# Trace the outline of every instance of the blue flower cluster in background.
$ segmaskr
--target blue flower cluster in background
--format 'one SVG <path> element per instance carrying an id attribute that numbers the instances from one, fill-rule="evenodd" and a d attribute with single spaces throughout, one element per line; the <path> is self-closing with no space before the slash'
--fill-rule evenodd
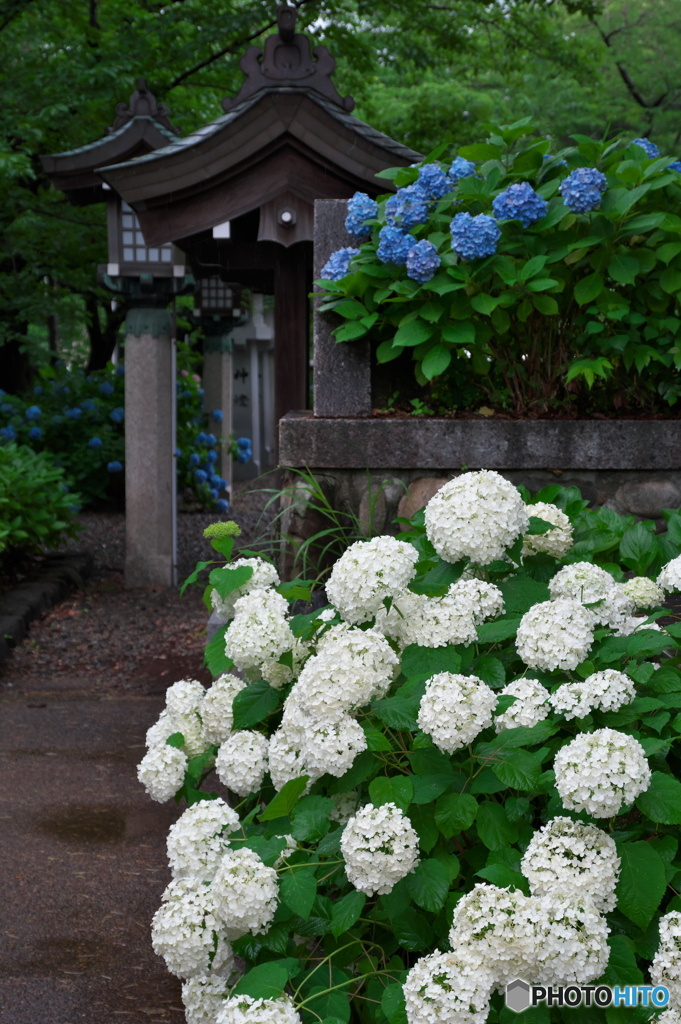
<path id="1" fill-rule="evenodd" d="M 429 206 L 428 197 L 422 188 L 417 184 L 413 184 L 399 190 L 388 199 L 385 205 L 385 211 L 386 221 L 390 224 L 407 229 L 426 222 L 429 215 Z"/>
<path id="2" fill-rule="evenodd" d="M 351 259 L 355 256 L 359 255 L 360 249 L 349 247 L 344 247 L 333 253 L 320 272 L 322 278 L 326 280 L 337 281 L 344 277 L 348 272 Z"/>
<path id="3" fill-rule="evenodd" d="M 528 182 L 518 182 L 510 185 L 493 200 L 493 213 L 499 220 L 519 220 L 522 224 L 526 228 L 546 216 L 548 209 L 548 202 L 541 197 Z"/>
<path id="4" fill-rule="evenodd" d="M 501 236 L 501 231 L 495 217 L 482 213 L 472 217 L 467 211 L 455 215 L 450 224 L 451 242 L 453 251 L 463 260 L 470 260 L 492 255 L 496 252 L 498 240 Z"/>
<path id="5" fill-rule="evenodd" d="M 421 188 L 428 198 L 432 200 L 436 200 L 442 198 L 452 190 L 453 185 L 449 178 L 438 164 L 426 164 L 420 168 L 416 186 Z"/>
<path id="6" fill-rule="evenodd" d="M 449 169 L 448 176 L 453 185 L 461 179 L 467 177 L 473 176 L 476 171 L 476 167 L 474 163 L 461 156 L 457 156 L 453 161 Z"/>
<path id="7" fill-rule="evenodd" d="M 647 138 L 643 137 L 644 138 L 637 138 L 633 140 L 633 144 L 638 146 L 644 150 L 649 158 L 650 159 L 656 158 L 660 156 L 660 151 L 658 147 Z"/>
<path id="8" fill-rule="evenodd" d="M 358 191 L 347 203 L 347 215 L 345 223 L 346 232 L 358 241 L 367 239 L 370 235 L 370 227 L 366 222 L 377 217 L 378 209 L 378 203 L 366 194 Z"/>
<path id="9" fill-rule="evenodd" d="M 237 449 L 236 456 L 237 461 L 241 463 L 248 463 L 252 457 L 252 443 L 250 439 L 241 437 L 237 439 L 236 444 Z"/>
<path id="10" fill-rule="evenodd" d="M 574 213 L 585 213 L 595 210 L 601 205 L 602 195 L 607 186 L 607 180 L 604 174 L 594 168 L 586 167 L 580 167 L 571 172 L 560 184 L 559 190 L 567 207 Z"/>
<path id="11" fill-rule="evenodd" d="M 422 284 L 432 279 L 441 262 L 440 257 L 434 244 L 428 240 L 422 239 L 414 244 L 409 251 L 406 262 L 407 275 L 414 280 Z"/>
<path id="12" fill-rule="evenodd" d="M 394 225 L 386 225 L 379 231 L 379 244 L 377 250 L 377 258 L 384 263 L 392 263 L 398 265 L 406 265 L 408 254 L 415 240 L 413 236 L 404 232 Z"/>

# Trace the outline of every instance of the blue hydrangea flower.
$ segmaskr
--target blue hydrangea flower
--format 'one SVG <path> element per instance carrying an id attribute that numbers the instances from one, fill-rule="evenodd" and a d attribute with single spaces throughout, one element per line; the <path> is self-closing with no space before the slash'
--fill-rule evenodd
<path id="1" fill-rule="evenodd" d="M 194 475 L 196 482 L 199 484 L 206 482 L 208 478 L 208 474 L 202 469 L 197 469 Z"/>
<path id="2" fill-rule="evenodd" d="M 209 482 L 212 487 L 220 487 L 220 476 L 211 471 L 209 478 Z"/>
<path id="3" fill-rule="evenodd" d="M 586 167 L 580 167 L 571 172 L 561 183 L 559 190 L 567 207 L 574 213 L 585 213 L 596 209 L 601 205 L 603 191 L 607 188 L 607 180 L 604 174 L 594 168 Z"/>
<path id="4" fill-rule="evenodd" d="M 453 251 L 462 259 L 469 260 L 493 255 L 496 251 L 498 241 L 501 235 L 501 231 L 495 218 L 486 214 L 479 214 L 474 217 L 466 212 L 461 212 L 454 217 L 450 224 L 450 228 Z"/>
<path id="5" fill-rule="evenodd" d="M 198 395 L 199 397 L 203 397 L 205 392 L 203 388 L 199 388 L 198 391 Z"/>
<path id="6" fill-rule="evenodd" d="M 547 201 L 540 197 L 528 182 L 518 182 L 510 185 L 493 200 L 493 212 L 498 220 L 519 220 L 525 228 L 544 217 L 549 209 Z"/>
<path id="7" fill-rule="evenodd" d="M 225 499 L 218 499 L 216 506 L 217 510 L 222 513 L 229 511 L 230 506 L 229 502 Z"/>
<path id="8" fill-rule="evenodd" d="M 11 424 L 1 429 L 0 430 L 0 436 L 3 440 L 8 442 L 16 440 L 16 432 L 14 426 Z"/>
<path id="9" fill-rule="evenodd" d="M 391 225 L 386 225 L 379 231 L 379 245 L 377 249 L 377 257 L 381 262 L 399 265 L 405 265 L 410 250 L 415 242 L 412 235 L 406 234 L 398 227 Z"/>
<path id="10" fill-rule="evenodd" d="M 178 447 L 176 447 L 175 452 L 176 457 L 178 457 L 178 458 L 182 456 L 182 450 Z"/>
<path id="11" fill-rule="evenodd" d="M 115 460 L 107 463 L 107 469 L 109 473 L 117 473 L 122 471 L 124 469 L 120 461 Z"/>
<path id="12" fill-rule="evenodd" d="M 96 405 L 92 399 L 86 399 L 80 402 L 81 408 L 86 411 L 90 412 L 96 410 Z"/>
<path id="13" fill-rule="evenodd" d="M 93 436 L 88 442 L 88 446 L 93 449 L 96 450 L 102 447 L 102 441 L 98 436 Z"/>
<path id="14" fill-rule="evenodd" d="M 416 184 L 426 193 L 429 198 L 434 200 L 442 198 L 451 191 L 452 186 L 446 174 L 438 164 L 433 163 L 424 165 L 420 170 Z"/>
<path id="15" fill-rule="evenodd" d="M 370 234 L 370 228 L 366 222 L 376 217 L 378 212 L 378 203 L 363 192 L 356 192 L 347 204 L 347 215 L 345 223 L 346 231 L 356 240 L 368 238 Z"/>
<path id="16" fill-rule="evenodd" d="M 123 407 L 118 407 L 110 413 L 110 419 L 116 423 L 121 424 L 124 420 L 125 416 L 125 412 Z"/>
<path id="17" fill-rule="evenodd" d="M 25 412 L 26 419 L 30 421 L 39 419 L 42 414 L 41 408 L 36 405 L 34 405 L 27 408 Z"/>
<path id="18" fill-rule="evenodd" d="M 4 412 L 5 413 L 11 413 L 14 411 L 14 407 L 10 404 L 6 403 L 0 406 L 0 411 Z"/>
<path id="19" fill-rule="evenodd" d="M 32 426 L 28 432 L 29 439 L 34 440 L 39 440 L 43 437 L 43 432 L 38 426 Z"/>
<path id="20" fill-rule="evenodd" d="M 415 183 L 399 190 L 386 201 L 385 214 L 388 224 L 401 227 L 405 230 L 419 224 L 425 223 L 428 218 L 428 197 L 424 190 Z"/>
<path id="21" fill-rule="evenodd" d="M 33 390 L 33 394 L 36 396 L 40 396 L 41 395 L 43 391 L 43 387 L 40 385 L 36 385 Z M 5 392 L 0 392 L 0 395 L 4 393 Z"/>
<path id="22" fill-rule="evenodd" d="M 210 491 L 211 497 L 215 500 L 217 500 L 219 495 L 219 491 L 215 488 L 211 488 Z"/>
<path id="23" fill-rule="evenodd" d="M 637 138 L 633 140 L 633 144 L 640 146 L 646 153 L 649 159 L 657 158 L 661 155 L 659 149 L 656 145 L 646 138 Z"/>
<path id="24" fill-rule="evenodd" d="M 191 453 L 189 459 L 189 464 L 195 467 L 200 465 L 200 456 L 196 453 Z"/>
<path id="25" fill-rule="evenodd" d="M 222 423 L 224 417 L 223 410 L 217 409 L 212 411 L 211 415 L 212 419 L 218 423 Z"/>
<path id="26" fill-rule="evenodd" d="M 120 364 L 122 365 L 117 366 L 115 371 L 116 375 L 120 376 L 124 376 L 125 374 L 125 369 L 124 365 Z"/>
<path id="27" fill-rule="evenodd" d="M 352 258 L 358 255 L 360 251 L 358 248 L 344 247 L 331 254 L 328 261 L 321 270 L 321 278 L 326 280 L 337 281 L 341 279 L 347 275 L 349 271 L 349 265 Z"/>
<path id="28" fill-rule="evenodd" d="M 198 445 L 205 445 L 207 441 L 207 435 L 202 430 L 196 437 L 194 442 Z"/>
<path id="29" fill-rule="evenodd" d="M 237 439 L 237 447 L 242 448 L 252 448 L 252 442 L 250 438 L 242 437 Z"/>
<path id="30" fill-rule="evenodd" d="M 82 409 L 76 406 L 71 409 L 66 409 L 64 414 L 67 419 L 77 420 L 81 417 L 82 413 Z"/>
<path id="31" fill-rule="evenodd" d="M 448 174 L 450 181 L 454 184 L 462 178 L 468 177 L 475 174 L 476 168 L 474 163 L 458 155 L 453 161 L 450 167 Z"/>
<path id="32" fill-rule="evenodd" d="M 669 165 L 668 169 L 673 170 L 679 172 L 681 172 L 681 161 L 675 161 Z"/>
<path id="33" fill-rule="evenodd" d="M 112 395 L 115 389 L 113 385 L 108 381 L 104 381 L 99 387 L 99 391 L 103 396 L 108 397 Z"/>
<path id="34" fill-rule="evenodd" d="M 213 447 L 217 443 L 217 439 L 213 433 L 208 433 L 206 436 L 206 444 L 211 447 Z"/>
<path id="35" fill-rule="evenodd" d="M 220 477 L 219 476 L 217 486 L 222 490 L 227 488 L 228 485 L 226 480 L 224 478 Z"/>
<path id="36" fill-rule="evenodd" d="M 251 460 L 252 456 L 252 452 L 251 448 L 246 450 L 240 450 L 237 454 L 237 461 L 243 464 L 247 463 Z"/>
<path id="37" fill-rule="evenodd" d="M 430 241 L 424 239 L 417 242 L 409 251 L 406 263 L 407 275 L 412 279 L 422 284 L 432 279 L 441 262 L 437 249 Z"/>
<path id="38" fill-rule="evenodd" d="M 207 454 L 207 459 L 208 463 L 213 463 L 217 461 L 218 455 L 215 450 L 210 450 Z"/>

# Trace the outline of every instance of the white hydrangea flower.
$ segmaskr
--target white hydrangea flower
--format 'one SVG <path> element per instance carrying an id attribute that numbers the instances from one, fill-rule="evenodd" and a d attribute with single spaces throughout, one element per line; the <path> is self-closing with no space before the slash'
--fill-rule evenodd
<path id="1" fill-rule="evenodd" d="M 592 674 L 582 681 L 562 684 L 549 698 L 555 712 L 564 714 L 566 719 L 583 718 L 592 710 L 615 711 L 634 700 L 636 694 L 635 683 L 624 673 L 610 668 Z"/>
<path id="2" fill-rule="evenodd" d="M 425 693 L 419 705 L 418 725 L 429 736 L 440 750 L 449 754 L 468 745 L 480 732 L 492 724 L 497 697 L 493 690 L 477 677 L 444 672 L 435 675 L 428 680 Z"/>
<path id="3" fill-rule="evenodd" d="M 221 599 L 217 590 L 213 589 L 210 596 L 212 607 L 220 618 L 225 622 L 233 616 L 235 604 L 239 598 L 256 589 L 265 589 L 276 586 L 281 582 L 276 567 L 262 558 L 240 558 L 230 563 L 226 568 L 233 569 L 244 567 L 249 567 L 253 569 L 253 574 L 247 582 L 240 587 Z"/>
<path id="4" fill-rule="evenodd" d="M 604 727 L 591 733 L 579 734 L 557 752 L 554 761 L 557 789 L 565 808 L 579 812 L 584 811 L 597 818 L 614 816 L 624 806 L 631 804 L 650 785 L 651 773 L 642 745 L 633 737 Z"/>
<path id="5" fill-rule="evenodd" d="M 149 795 L 154 801 L 162 803 L 171 799 L 183 784 L 185 772 L 188 762 L 187 756 L 183 750 L 172 746 L 159 744 L 151 748 L 138 765 L 137 776 Z"/>
<path id="6" fill-rule="evenodd" d="M 477 626 L 490 618 L 496 618 L 502 614 L 505 608 L 503 594 L 499 587 L 491 583 L 465 575 L 449 587 L 448 596 L 458 599 L 465 607 L 470 609 L 474 621 Z"/>
<path id="7" fill-rule="evenodd" d="M 619 625 L 615 633 L 616 636 L 629 636 L 641 630 L 651 630 L 661 632 L 662 630 L 660 626 L 657 622 L 648 622 L 646 616 L 629 616 Z"/>
<path id="8" fill-rule="evenodd" d="M 491 970 L 494 983 L 501 991 L 506 983 L 517 978 L 531 979 L 534 969 L 537 935 L 542 915 L 535 901 L 527 897 L 520 890 L 503 889 L 487 884 L 479 884 L 456 904 L 449 939 L 450 945 L 457 956 L 472 969 Z"/>
<path id="9" fill-rule="evenodd" d="M 309 791 L 310 787 L 317 777 L 305 763 L 303 757 L 303 751 L 305 744 L 304 732 L 289 723 L 283 722 L 281 726 L 271 737 L 269 743 L 268 756 L 269 770 L 273 785 L 276 791 L 280 791 L 287 782 L 305 775 L 310 776 L 305 792 Z"/>
<path id="10" fill-rule="evenodd" d="M 336 609 L 329 607 L 323 609 L 317 617 L 318 621 L 323 622 L 328 622 L 333 620 L 336 616 Z"/>
<path id="11" fill-rule="evenodd" d="M 329 600 L 338 610 L 341 616 L 346 622 L 354 624 L 362 623 L 374 617 L 383 606 L 384 598 L 396 598 L 405 589 L 415 573 L 415 565 L 419 558 L 416 548 L 412 545 L 389 536 L 380 536 L 367 541 L 360 541 L 351 545 L 334 565 L 326 584 L 326 592 Z"/>
<path id="12" fill-rule="evenodd" d="M 160 745 L 165 745 L 167 739 L 174 733 L 179 731 L 175 725 L 175 720 L 165 708 L 161 712 L 157 721 L 147 730 L 145 740 L 147 749 Z"/>
<path id="13" fill-rule="evenodd" d="M 230 991 L 227 981 L 227 976 L 224 971 L 219 974 L 212 973 L 205 973 L 194 976 L 182 984 L 182 998 L 185 1010 L 186 1024 L 215 1024 L 219 1012 L 224 1005 Z"/>
<path id="14" fill-rule="evenodd" d="M 265 662 L 277 661 L 285 652 L 293 648 L 295 639 L 286 617 L 288 605 L 285 599 L 274 590 L 256 589 L 236 600 L 234 617 L 226 632 L 225 641 L 225 651 L 239 669 L 247 672 L 259 670 Z"/>
<path id="15" fill-rule="evenodd" d="M 634 603 L 624 590 L 622 585 L 616 582 L 609 573 L 597 566 L 587 562 L 578 562 L 564 567 L 549 581 L 549 588 L 552 598 L 570 598 L 590 607 L 587 609 L 592 619 L 593 625 L 600 625 L 618 628 L 634 610 Z"/>
<path id="16" fill-rule="evenodd" d="M 549 523 L 553 524 L 554 528 L 543 534 L 526 534 L 523 539 L 522 557 L 527 557 L 540 553 L 544 553 L 556 558 L 562 558 L 573 544 L 573 528 L 567 515 L 554 504 L 543 502 L 538 502 L 526 506 L 527 516 L 539 518 Z"/>
<path id="17" fill-rule="evenodd" d="M 573 821 L 566 817 L 556 817 L 535 833 L 522 857 L 521 870 L 528 881 L 532 895 L 539 896 L 555 892 L 590 897 L 602 914 L 614 910 L 616 905 L 615 889 L 621 864 L 616 845 L 610 836 L 594 825 Z"/>
<path id="18" fill-rule="evenodd" d="M 181 816 L 170 828 L 167 840 L 167 851 L 169 863 L 174 878 L 191 877 L 203 882 L 211 881 L 225 853 L 229 848 L 229 834 L 240 828 L 239 816 L 224 800 L 218 798 L 214 800 L 202 800 L 185 810 Z"/>
<path id="19" fill-rule="evenodd" d="M 463 474 L 444 485 L 427 504 L 425 511 L 426 535 L 442 559 L 454 563 L 466 557 L 482 566 L 502 557 L 506 548 L 528 530 L 529 522 L 525 506 L 518 490 L 495 471 L 482 470 Z"/>
<path id="20" fill-rule="evenodd" d="M 672 1008 L 667 1008 L 660 1016 L 655 1018 L 651 1018 L 653 1024 L 681 1024 L 681 1013 L 679 1010 Z"/>
<path id="21" fill-rule="evenodd" d="M 532 607 L 522 618 L 517 632 L 516 647 L 519 656 L 528 667 L 550 671 L 558 668 L 572 670 L 586 658 L 593 642 L 592 618 L 579 601 L 567 598 L 559 598 L 553 601 L 540 602 Z"/>
<path id="22" fill-rule="evenodd" d="M 292 666 L 290 667 L 272 659 L 265 660 L 260 667 L 260 674 L 273 688 L 280 689 L 298 675 L 310 652 L 300 639 L 294 637 L 291 649 L 292 661 Z"/>
<path id="23" fill-rule="evenodd" d="M 664 591 L 661 586 L 646 577 L 639 576 L 626 581 L 621 587 L 624 592 L 638 610 L 647 610 L 660 606 L 664 600 Z"/>
<path id="24" fill-rule="evenodd" d="M 190 759 L 206 751 L 210 743 L 204 732 L 202 720 L 197 711 L 191 710 L 184 714 L 178 713 L 171 713 L 165 708 L 161 713 L 157 722 L 146 733 L 146 744 L 149 749 L 161 745 L 165 745 L 167 739 L 173 734 L 181 733 L 184 738 L 184 751 Z"/>
<path id="25" fill-rule="evenodd" d="M 666 564 L 662 569 L 656 581 L 659 587 L 665 592 L 677 592 L 681 591 L 681 556 L 678 556 Z"/>
<path id="26" fill-rule="evenodd" d="M 170 972 L 184 980 L 206 972 L 212 967 L 214 971 L 220 971 L 223 965 L 232 958 L 231 946 L 225 941 L 224 930 L 215 913 L 215 901 L 211 888 L 194 879 L 185 878 L 170 882 L 162 896 L 162 903 L 153 918 L 151 928 L 153 951 L 163 957 Z"/>
<path id="27" fill-rule="evenodd" d="M 515 697 L 515 701 L 508 710 L 497 716 L 494 721 L 496 732 L 519 727 L 532 727 L 547 717 L 550 712 L 549 700 L 550 696 L 549 692 L 538 680 L 524 677 L 508 684 L 500 691 L 499 696 L 508 695 Z"/>
<path id="28" fill-rule="evenodd" d="M 356 812 L 359 798 L 356 789 L 348 792 L 340 794 L 330 794 L 335 806 L 329 813 L 329 819 L 345 825 Z"/>
<path id="29" fill-rule="evenodd" d="M 535 951 L 535 960 L 532 983 L 542 985 L 586 984 L 601 976 L 608 963 L 610 951 L 607 941 L 609 930 L 606 920 L 599 913 L 593 901 L 585 894 L 551 892 L 536 899 L 541 915 Z"/>
<path id="30" fill-rule="evenodd" d="M 314 775 L 320 776 L 327 773 L 339 778 L 351 768 L 357 755 L 367 749 L 367 740 L 363 729 L 351 716 L 345 715 L 336 722 L 320 722 L 310 729 L 306 736 L 303 757 L 305 763 Z"/>
<path id="31" fill-rule="evenodd" d="M 230 850 L 224 856 L 210 886 L 214 901 L 216 918 L 221 922 L 226 938 L 232 941 L 246 933 L 259 934 L 267 931 L 276 910 L 278 899 L 277 873 L 272 867 L 266 866 L 253 850 L 246 848 L 235 851 Z"/>
<path id="32" fill-rule="evenodd" d="M 189 679 L 184 679 L 174 683 L 167 689 L 165 701 L 167 710 L 171 716 L 180 716 L 194 712 L 199 714 L 206 691 L 202 683 L 197 680 Z"/>
<path id="33" fill-rule="evenodd" d="M 405 591 L 393 604 L 389 612 L 383 609 L 376 615 L 376 628 L 395 640 L 401 649 L 411 644 L 432 648 L 454 644 L 470 644 L 478 639 L 470 601 L 448 594 L 442 597 L 434 598 Z"/>
<path id="34" fill-rule="evenodd" d="M 254 730 L 240 730 L 232 733 L 219 749 L 215 764 L 215 769 L 222 783 L 242 798 L 260 789 L 267 766 L 268 739 Z"/>
<path id="35" fill-rule="evenodd" d="M 369 803 L 348 821 L 341 838 L 341 850 L 345 863 L 347 877 L 354 887 L 367 895 L 389 893 L 397 882 L 413 870 L 418 860 L 418 838 L 409 820 L 393 802 L 377 807 Z"/>
<path id="36" fill-rule="evenodd" d="M 233 722 L 233 703 L 235 695 L 247 686 L 247 682 L 232 674 L 225 673 L 216 678 L 206 693 L 202 706 L 201 712 L 204 735 L 210 743 L 219 746 L 228 738 L 232 730 Z"/>
<path id="37" fill-rule="evenodd" d="M 659 920 L 660 942 L 650 968 L 650 977 L 653 984 L 666 986 L 669 990 L 672 1005 L 681 1006 L 681 912 L 675 911 L 665 914 Z"/>
<path id="38" fill-rule="evenodd" d="M 403 986 L 408 1024 L 485 1024 L 489 1013 L 489 1003 L 493 984 L 491 973 L 483 966 L 475 970 L 453 953 L 436 952 L 418 960 L 409 972 Z"/>
<path id="39" fill-rule="evenodd" d="M 215 1024 L 301 1024 L 301 1018 L 287 995 L 277 999 L 255 999 L 247 995 L 232 996 L 224 1005 L 215 1020 Z"/>

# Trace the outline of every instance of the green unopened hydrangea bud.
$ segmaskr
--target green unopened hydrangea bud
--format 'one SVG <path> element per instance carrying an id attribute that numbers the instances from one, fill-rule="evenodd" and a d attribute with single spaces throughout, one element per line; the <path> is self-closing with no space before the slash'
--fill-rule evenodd
<path id="1" fill-rule="evenodd" d="M 220 538 L 234 536 L 240 536 L 242 531 L 238 525 L 233 521 L 228 521 L 224 522 L 219 522 L 212 524 L 205 529 L 203 534 L 205 538 Z"/>

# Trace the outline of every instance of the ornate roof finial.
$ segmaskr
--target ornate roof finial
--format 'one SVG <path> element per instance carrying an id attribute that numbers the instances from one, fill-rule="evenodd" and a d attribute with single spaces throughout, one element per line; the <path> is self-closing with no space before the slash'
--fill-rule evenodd
<path id="1" fill-rule="evenodd" d="M 352 96 L 341 97 L 331 79 L 336 62 L 325 46 L 317 45 L 311 53 L 309 39 L 304 34 L 295 32 L 297 9 L 281 3 L 277 9 L 278 34 L 267 37 L 263 50 L 256 46 L 249 47 L 241 59 L 240 66 L 246 77 L 237 96 L 224 98 L 221 105 L 227 111 L 262 90 L 276 88 L 298 88 L 315 91 L 348 112 L 355 106 Z"/>
<path id="2" fill-rule="evenodd" d="M 137 78 L 136 83 L 137 89 L 131 96 L 128 105 L 123 102 L 116 105 L 116 117 L 112 126 L 107 129 L 107 133 L 111 134 L 121 128 L 136 117 L 148 117 L 152 118 L 168 130 L 179 135 L 179 129 L 172 125 L 169 119 L 169 112 L 166 105 L 157 103 L 155 96 L 150 91 L 144 78 Z"/>

